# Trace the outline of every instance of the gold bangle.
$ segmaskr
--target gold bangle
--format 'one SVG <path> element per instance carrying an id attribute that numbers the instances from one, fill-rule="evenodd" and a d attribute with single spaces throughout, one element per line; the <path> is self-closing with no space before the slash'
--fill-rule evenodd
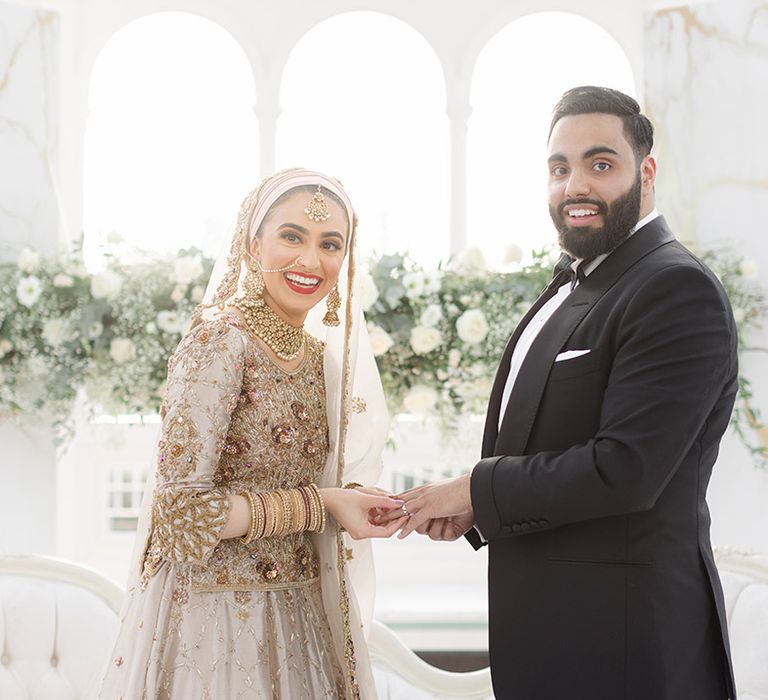
<path id="1" fill-rule="evenodd" d="M 258 501 L 259 525 L 255 536 L 259 539 L 263 538 L 265 535 L 267 523 L 267 505 L 262 493 L 257 492 L 256 497 Z"/>
<path id="2" fill-rule="evenodd" d="M 313 524 L 314 525 L 313 530 L 319 533 L 323 533 L 325 526 L 325 506 L 321 495 L 317 485 L 313 483 L 308 487 L 313 497 L 312 500 L 316 510 L 316 517 Z"/>
<path id="3" fill-rule="evenodd" d="M 251 517 L 248 529 L 245 535 L 240 538 L 244 544 L 249 544 L 254 537 L 256 525 L 256 518 L 257 518 L 255 502 L 251 493 L 247 491 L 240 494 L 240 495 L 246 498 L 249 503 L 250 513 Z"/>

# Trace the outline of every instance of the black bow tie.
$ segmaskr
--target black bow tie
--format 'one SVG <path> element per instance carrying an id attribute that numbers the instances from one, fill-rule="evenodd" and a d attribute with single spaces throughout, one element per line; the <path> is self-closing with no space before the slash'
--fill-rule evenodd
<path id="1" fill-rule="evenodd" d="M 559 287 L 569 281 L 572 291 L 577 284 L 583 283 L 586 277 L 585 269 L 594 259 L 594 257 L 587 258 L 580 261 L 575 270 L 572 265 L 577 259 L 563 252 L 553 270 L 553 278 L 550 287 Z"/>

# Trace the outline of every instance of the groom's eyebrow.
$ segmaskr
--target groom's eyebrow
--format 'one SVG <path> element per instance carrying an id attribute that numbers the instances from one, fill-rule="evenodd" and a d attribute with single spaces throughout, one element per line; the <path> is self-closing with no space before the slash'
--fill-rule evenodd
<path id="1" fill-rule="evenodd" d="M 614 149 L 608 146 L 603 145 L 599 145 L 591 148 L 584 152 L 582 158 L 585 160 L 593 157 L 600 154 L 609 154 L 619 156 L 619 153 Z"/>

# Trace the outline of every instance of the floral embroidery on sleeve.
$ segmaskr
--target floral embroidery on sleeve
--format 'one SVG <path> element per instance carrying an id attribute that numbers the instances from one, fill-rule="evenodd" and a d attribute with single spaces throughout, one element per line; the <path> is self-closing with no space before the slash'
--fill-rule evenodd
<path id="1" fill-rule="evenodd" d="M 213 480 L 241 389 L 245 347 L 242 335 L 223 317 L 201 325 L 186 336 L 169 362 L 168 386 L 164 405 L 162 435 L 158 445 L 157 468 L 157 486 L 153 497 L 152 532 L 144 567 L 147 578 L 157 571 L 163 560 L 184 564 L 204 564 L 217 545 L 229 514 L 229 502 L 224 490 L 216 487 Z"/>

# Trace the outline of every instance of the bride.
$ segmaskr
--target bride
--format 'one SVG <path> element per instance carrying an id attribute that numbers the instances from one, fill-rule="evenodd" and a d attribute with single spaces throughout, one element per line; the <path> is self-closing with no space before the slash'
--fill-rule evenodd
<path id="1" fill-rule="evenodd" d="M 128 595 L 100 695 L 104 699 L 176 698 L 367 699 L 376 697 L 362 628 L 372 612 L 372 562 L 368 537 L 389 537 L 405 523 L 406 514 L 385 526 L 376 524 L 384 514 L 402 508 L 402 502 L 359 483 L 375 483 L 388 427 L 383 394 L 359 307 L 355 301 L 355 215 L 340 182 L 319 173 L 294 168 L 269 177 L 243 202 L 228 256 L 216 263 L 204 302 L 195 312 L 192 326 L 170 360 L 156 465 L 140 523 Z M 362 581 L 353 592 L 349 575 Z M 326 297 L 326 311 L 317 306 Z"/>

